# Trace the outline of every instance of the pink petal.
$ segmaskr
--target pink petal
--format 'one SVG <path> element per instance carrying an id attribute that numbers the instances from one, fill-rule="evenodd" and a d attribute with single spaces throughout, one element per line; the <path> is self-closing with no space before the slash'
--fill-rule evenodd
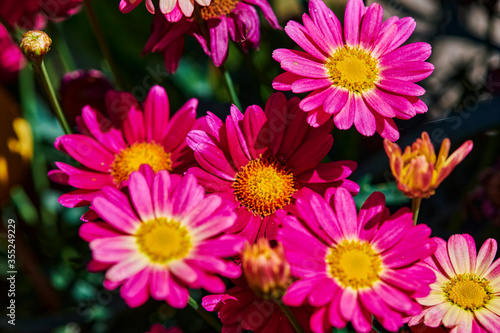
<path id="1" fill-rule="evenodd" d="M 114 158 L 113 154 L 106 149 L 92 138 L 78 134 L 69 134 L 58 138 L 56 142 L 63 146 L 65 151 L 71 156 L 88 168 L 106 173 L 108 173 Z"/>
<path id="2" fill-rule="evenodd" d="M 346 44 L 350 46 L 358 46 L 359 42 L 360 25 L 364 8 L 364 3 L 360 0 L 350 0 L 347 4 L 345 12 L 344 21 L 344 33 Z"/>
<path id="3" fill-rule="evenodd" d="M 355 103 L 353 94 L 350 93 L 349 99 L 341 111 L 334 115 L 333 119 L 336 127 L 340 129 L 348 129 L 353 125 L 355 116 L 356 109 L 355 108 Z"/>
<path id="4" fill-rule="evenodd" d="M 357 214 L 355 205 L 354 200 L 352 196 L 346 189 L 342 188 L 338 188 L 334 196 L 335 212 L 342 234 L 345 239 L 352 239 L 358 236 L 357 233 L 358 226 L 357 225 Z"/>
<path id="5" fill-rule="evenodd" d="M 375 3 L 370 5 L 363 18 L 361 26 L 360 43 L 361 48 L 366 49 L 370 49 L 373 42 L 378 35 L 380 31 L 383 18 L 383 10 L 381 4 Z"/>
<path id="6" fill-rule="evenodd" d="M 316 61 L 312 61 L 304 58 L 302 59 L 289 60 L 287 59 L 281 62 L 281 67 L 286 70 L 294 74 L 300 75 L 304 77 L 312 78 L 325 79 L 329 78 L 328 72 L 324 64 Z"/>
<path id="7" fill-rule="evenodd" d="M 150 90 L 144 104 L 144 117 L 146 133 L 146 140 L 149 142 L 153 141 L 160 144 L 164 132 L 167 127 L 169 119 L 169 110 L 170 112 L 168 97 L 165 89 L 155 84 Z"/>
<path id="8" fill-rule="evenodd" d="M 362 97 L 354 97 L 355 112 L 354 119 L 354 124 L 359 133 L 366 136 L 371 136 L 375 133 L 376 129 L 376 121 L 375 117 L 366 104 Z"/>
<path id="9" fill-rule="evenodd" d="M 133 236 L 124 236 L 117 236 L 106 238 L 101 238 L 92 240 L 89 245 L 92 251 L 93 258 L 97 261 L 104 263 L 113 263 L 125 260 L 132 255 L 137 251 L 136 238 Z"/>
<path id="10" fill-rule="evenodd" d="M 496 255 L 497 249 L 497 243 L 495 239 L 489 238 L 484 242 L 479 251 L 477 258 L 477 263 L 475 272 L 477 276 L 482 276 L 484 273 L 490 266 L 494 259 Z"/>
<path id="11" fill-rule="evenodd" d="M 333 12 L 329 9 L 323 1 L 319 0 L 310 0 L 309 3 L 309 12 L 314 22 L 318 27 L 322 33 L 328 44 L 330 44 L 333 48 L 337 48 L 343 46 L 342 28 L 340 22 Z"/>
<path id="12" fill-rule="evenodd" d="M 307 33 L 307 29 L 298 23 L 294 21 L 289 21 L 285 27 L 285 31 L 293 41 L 294 41 L 308 53 L 314 57 L 319 61 L 323 62 L 327 60 L 327 58 L 324 52 L 322 52 L 316 44 L 312 42 Z M 283 67 L 283 62 L 281 62 L 283 69 L 287 69 Z"/>

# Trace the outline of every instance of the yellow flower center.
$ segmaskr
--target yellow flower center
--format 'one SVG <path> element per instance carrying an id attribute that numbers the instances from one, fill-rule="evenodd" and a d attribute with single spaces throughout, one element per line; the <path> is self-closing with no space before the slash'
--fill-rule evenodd
<path id="1" fill-rule="evenodd" d="M 493 296 L 491 286 L 489 285 L 489 281 L 484 278 L 479 278 L 473 274 L 466 274 L 468 273 L 458 275 L 448 281 L 443 287 L 443 291 L 446 299 L 450 302 L 468 311 L 474 311 L 485 306 L 490 301 Z"/>
<path id="2" fill-rule="evenodd" d="M 350 92 L 359 93 L 373 89 L 379 77 L 378 61 L 369 52 L 357 47 L 344 46 L 338 49 L 330 56 L 325 64 L 329 75 L 334 85 L 349 90 Z"/>
<path id="3" fill-rule="evenodd" d="M 212 0 L 209 6 L 201 6 L 200 9 L 201 17 L 205 20 L 222 16 L 225 16 L 231 13 L 236 6 L 239 0 Z"/>
<path id="4" fill-rule="evenodd" d="M 171 154 L 166 152 L 163 147 L 153 142 L 149 143 L 144 142 L 140 143 L 136 143 L 131 146 L 121 150 L 116 156 L 111 166 L 111 174 L 116 184 L 119 184 L 124 181 L 128 180 L 130 173 L 137 171 L 142 164 L 149 164 L 155 173 L 161 170 L 165 170 L 172 171 L 172 162 L 170 158 Z"/>
<path id="5" fill-rule="evenodd" d="M 345 240 L 330 249 L 325 258 L 330 275 L 334 278 L 344 287 L 351 287 L 354 289 L 358 289 L 372 286 L 375 282 L 379 280 L 379 274 L 382 269 L 382 262 L 380 256 L 372 247 L 368 242 L 362 242 L 355 240 L 351 241 Z"/>
<path id="6" fill-rule="evenodd" d="M 245 166 L 241 170 L 236 176 L 236 180 L 232 185 L 235 194 L 239 202 L 255 214 L 262 216 L 267 216 L 284 207 L 290 202 L 292 195 L 296 190 L 296 183 L 293 173 L 289 170 L 284 165 L 274 158 L 268 159 L 261 159 L 252 160 Z"/>
<path id="7" fill-rule="evenodd" d="M 137 243 L 141 252 L 147 256 L 152 262 L 160 264 L 166 264 L 170 261 L 186 257 L 192 247 L 191 238 L 187 229 L 179 221 L 163 218 L 148 221 L 142 224 L 135 235 Z"/>

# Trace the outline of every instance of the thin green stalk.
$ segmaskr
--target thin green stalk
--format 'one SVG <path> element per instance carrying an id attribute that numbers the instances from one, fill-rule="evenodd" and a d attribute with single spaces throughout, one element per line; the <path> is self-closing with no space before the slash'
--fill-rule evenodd
<path id="1" fill-rule="evenodd" d="M 71 130 L 69 125 L 61 108 L 52 85 L 43 60 L 39 66 L 34 62 L 35 67 L 40 74 L 45 88 L 52 106 L 54 110 L 56 117 L 60 124 L 65 134 L 71 134 Z"/>
<path id="2" fill-rule="evenodd" d="M 422 199 L 423 198 L 413 198 L 412 201 L 413 220 L 414 223 L 412 224 L 416 225 L 417 223 L 419 212 L 420 207 Z"/>
<path id="3" fill-rule="evenodd" d="M 198 304 L 196 300 L 189 296 L 188 304 L 211 326 L 218 332 L 221 332 L 222 328 L 222 325 L 213 317 L 202 307 Z"/>
<path id="4" fill-rule="evenodd" d="M 243 111 L 242 108 L 241 104 L 237 95 L 233 84 L 232 79 L 229 73 L 222 64 L 219 68 L 220 71 L 223 76 L 225 81 L 226 87 L 228 90 L 231 99 L 233 103 L 233 104 L 237 106 L 239 110 Z"/>
<path id="5" fill-rule="evenodd" d="M 83 0 L 84 8 L 88 18 L 91 26 L 100 48 L 110 68 L 115 80 L 118 89 L 123 90 L 124 86 L 120 76 L 118 68 L 112 56 L 111 51 L 101 28 L 99 24 L 93 8 L 91 2 L 93 0 Z"/>
<path id="6" fill-rule="evenodd" d="M 280 301 L 275 301 L 275 303 L 279 306 L 282 311 L 287 317 L 293 327 L 296 331 L 298 333 L 304 333 L 304 331 L 296 318 L 288 307 Z"/>

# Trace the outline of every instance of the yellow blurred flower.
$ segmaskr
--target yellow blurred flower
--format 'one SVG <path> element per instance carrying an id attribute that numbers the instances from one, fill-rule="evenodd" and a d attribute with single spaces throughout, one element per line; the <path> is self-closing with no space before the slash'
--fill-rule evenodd
<path id="1" fill-rule="evenodd" d="M 466 157 L 473 147 L 472 141 L 468 140 L 463 144 L 452 154 L 448 157 L 450 146 L 450 141 L 447 137 L 442 143 L 438 156 L 436 157 L 435 151 L 427 132 L 423 132 L 421 137 L 414 142 L 411 147 L 407 146 L 403 153 L 398 145 L 386 139 L 384 141 L 384 148 L 389 158 L 391 170 L 396 180 L 398 188 L 406 196 L 410 198 L 427 198 L 434 194 L 436 189 L 440 184 L 462 160 Z"/>
<path id="2" fill-rule="evenodd" d="M 2 105 L 2 110 L 0 113 L 0 203 L 8 198 L 10 189 L 15 185 L 21 182 L 25 177 L 25 173 L 33 154 L 33 139 L 30 125 L 25 119 L 21 118 L 20 108 L 13 98 L 3 86 L 0 86 L 0 105 Z"/>
<path id="3" fill-rule="evenodd" d="M 282 245 L 279 242 L 276 247 L 272 248 L 266 239 L 261 238 L 254 244 L 247 243 L 243 251 L 242 258 L 242 268 L 249 287 L 256 293 L 256 295 L 265 299 L 272 299 L 276 300 L 280 299 L 286 290 L 290 283 L 290 267 L 285 257 Z"/>

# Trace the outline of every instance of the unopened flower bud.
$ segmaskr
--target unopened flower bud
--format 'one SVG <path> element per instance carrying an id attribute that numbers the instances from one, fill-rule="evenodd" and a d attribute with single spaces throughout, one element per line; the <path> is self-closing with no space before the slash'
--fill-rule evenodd
<path id="1" fill-rule="evenodd" d="M 262 238 L 255 244 L 247 244 L 243 250 L 242 261 L 242 268 L 249 287 L 256 293 L 256 295 L 265 299 L 272 299 L 277 300 L 281 298 L 289 285 L 290 275 L 290 267 L 285 257 L 282 245 L 279 243 L 276 247 L 272 248 L 267 240 Z"/>
<path id="2" fill-rule="evenodd" d="M 40 30 L 32 30 L 27 32 L 23 35 L 21 40 L 20 47 L 25 56 L 37 64 L 40 65 L 42 61 L 45 54 L 47 54 L 50 49 L 52 42 L 51 38 L 44 32 Z"/>
<path id="3" fill-rule="evenodd" d="M 434 194 L 438 186 L 469 153 L 473 146 L 472 140 L 468 140 L 463 144 L 452 154 L 448 157 L 450 146 L 450 139 L 443 140 L 439 153 L 436 157 L 434 147 L 427 132 L 423 132 L 421 138 L 416 140 L 411 147 L 409 145 L 403 152 L 397 144 L 393 143 L 386 139 L 384 141 L 384 147 L 390 161 L 391 170 L 396 180 L 398 188 L 406 196 L 410 198 L 427 198 Z"/>

